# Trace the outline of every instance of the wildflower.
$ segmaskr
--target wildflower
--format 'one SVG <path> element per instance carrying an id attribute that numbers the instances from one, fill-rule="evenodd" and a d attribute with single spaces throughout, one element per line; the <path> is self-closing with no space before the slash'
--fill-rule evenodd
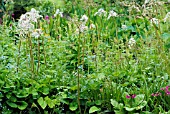
<path id="1" fill-rule="evenodd" d="M 126 95 L 127 100 L 128 99 L 132 98 L 133 100 L 136 96 L 136 94 L 131 94 L 133 95 Z"/>
<path id="2" fill-rule="evenodd" d="M 81 21 L 85 24 L 88 20 L 88 17 L 85 15 L 83 15 L 80 20 Z"/>
<path id="3" fill-rule="evenodd" d="M 33 7 L 30 12 L 28 12 L 25 14 L 28 19 L 32 22 L 37 22 L 37 19 L 41 18 L 43 16 L 39 15 L 39 11 L 36 11 Z"/>
<path id="4" fill-rule="evenodd" d="M 165 88 L 165 92 L 170 92 L 169 90 L 170 86 L 166 86 Z"/>
<path id="5" fill-rule="evenodd" d="M 146 4 L 150 2 L 150 0 L 145 0 L 144 4 Z"/>
<path id="6" fill-rule="evenodd" d="M 32 37 L 39 38 L 42 34 L 42 30 L 40 29 L 36 29 L 31 35 Z"/>
<path id="7" fill-rule="evenodd" d="M 151 96 L 158 97 L 156 96 L 161 96 L 161 93 L 159 92 L 155 93 L 152 93 Z"/>
<path id="8" fill-rule="evenodd" d="M 63 17 L 63 12 L 62 12 L 58 9 L 57 9 L 54 15 L 55 18 L 58 14 L 60 17 Z"/>
<path id="9" fill-rule="evenodd" d="M 126 25 L 122 25 L 121 29 L 122 28 L 123 29 L 127 29 L 127 26 Z"/>
<path id="10" fill-rule="evenodd" d="M 22 30 L 28 31 L 29 30 L 33 30 L 34 29 L 34 25 L 32 23 L 31 24 L 29 20 L 26 20 L 22 21 L 24 20 L 19 20 L 18 25 L 18 27 Z"/>
<path id="11" fill-rule="evenodd" d="M 136 44 L 136 42 L 134 38 L 130 38 L 129 42 L 128 43 L 129 48 L 130 48 Z"/>
<path id="12" fill-rule="evenodd" d="M 126 98 L 129 99 L 132 97 L 130 95 L 126 95 Z"/>
<path id="13" fill-rule="evenodd" d="M 13 19 L 15 15 L 14 13 L 10 16 L 12 16 Z"/>
<path id="14" fill-rule="evenodd" d="M 116 17 L 117 15 L 117 13 L 112 10 L 109 12 L 108 20 L 109 19 L 111 18 L 109 17 Z"/>
<path id="15" fill-rule="evenodd" d="M 93 29 L 97 27 L 93 24 L 90 24 L 90 29 Z"/>
<path id="16" fill-rule="evenodd" d="M 45 20 L 49 20 L 49 16 L 47 14 L 45 17 Z"/>
<path id="17" fill-rule="evenodd" d="M 170 21 L 170 12 L 168 12 L 163 20 L 165 21 L 163 22 L 167 22 L 169 18 Z"/>
<path id="18" fill-rule="evenodd" d="M 136 94 L 134 94 L 130 97 L 135 98 L 136 96 Z"/>
<path id="19" fill-rule="evenodd" d="M 105 17 L 107 14 L 107 12 L 102 8 L 101 7 L 98 11 L 98 12 L 95 13 L 94 16 L 99 15 L 100 16 L 104 15 Z"/>
<path id="20" fill-rule="evenodd" d="M 21 16 L 18 22 L 18 26 L 20 34 L 21 35 L 27 34 L 28 32 L 32 32 L 34 29 L 34 24 L 32 23 L 36 23 L 39 18 L 43 16 L 39 15 L 39 12 L 37 11 L 33 8 L 32 7 L 31 11 L 21 15 Z"/>
<path id="21" fill-rule="evenodd" d="M 151 21 L 151 23 L 153 23 L 157 25 L 159 24 L 159 20 L 155 18 L 152 18 Z"/>
<path id="22" fill-rule="evenodd" d="M 83 24 L 81 24 L 79 28 L 80 32 L 83 32 L 89 28 Z"/>

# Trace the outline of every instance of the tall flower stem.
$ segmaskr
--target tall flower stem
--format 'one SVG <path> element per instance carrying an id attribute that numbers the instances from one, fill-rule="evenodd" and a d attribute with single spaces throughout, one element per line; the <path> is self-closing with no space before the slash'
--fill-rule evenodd
<path id="1" fill-rule="evenodd" d="M 34 59 L 32 49 L 32 43 L 31 38 L 32 37 L 28 36 L 29 43 L 30 51 L 31 64 L 31 66 L 32 78 L 34 75 Z"/>
<path id="2" fill-rule="evenodd" d="M 80 101 L 80 72 L 79 68 L 80 64 L 80 40 L 81 36 L 80 31 L 79 29 L 79 33 L 78 44 L 78 70 L 77 83 L 77 87 L 78 95 L 77 99 L 79 108 L 79 113 L 81 114 L 81 110 Z"/>
<path id="3" fill-rule="evenodd" d="M 18 53 L 17 66 L 17 74 L 19 71 L 19 66 L 20 60 L 20 56 L 21 44 L 21 38 L 19 41 L 19 49 Z"/>
<path id="4" fill-rule="evenodd" d="M 37 76 L 39 71 L 40 65 L 40 38 L 38 38 L 38 61 L 37 72 Z"/>
<path id="5" fill-rule="evenodd" d="M 44 38 L 43 36 L 42 41 L 43 50 L 44 58 L 45 65 L 47 68 L 46 56 L 44 43 Z"/>

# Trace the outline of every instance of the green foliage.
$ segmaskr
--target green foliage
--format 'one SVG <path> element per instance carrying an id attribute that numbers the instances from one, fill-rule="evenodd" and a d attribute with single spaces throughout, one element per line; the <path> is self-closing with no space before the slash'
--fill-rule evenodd
<path id="1" fill-rule="evenodd" d="M 28 11 L 33 7 L 38 10 L 43 17 L 36 22 L 30 23 L 35 25 L 34 30 L 22 36 L 18 28 L 18 23 L 11 19 L 8 15 L 4 16 L 4 22 L 0 29 L 0 113 L 11 114 L 25 113 L 32 114 L 42 114 L 46 113 L 53 114 L 59 114 L 63 113 L 70 114 L 75 113 L 79 114 L 98 113 L 112 113 L 121 114 L 142 113 L 146 114 L 169 113 L 170 105 L 169 95 L 167 94 L 170 90 L 167 89 L 170 82 L 170 74 L 169 67 L 170 69 L 169 41 L 170 43 L 169 23 L 163 20 L 169 9 L 169 5 L 154 2 L 145 6 L 152 9 L 147 12 L 142 5 L 144 1 L 133 2 L 127 1 L 110 0 L 104 1 L 99 0 L 91 1 L 70 0 L 60 1 L 36 1 L 32 0 L 28 2 L 21 0 L 16 0 L 14 3 L 16 8 L 22 7 Z M 106 16 L 93 15 L 101 8 L 107 12 Z M 108 18 L 110 10 L 116 11 L 117 16 Z M 32 35 L 37 29 L 42 31 L 42 34 L 38 37 Z M 54 16 L 57 8 L 64 12 L 62 16 L 59 14 Z M 88 19 L 85 24 L 81 19 L 82 15 L 87 15 Z M 159 24 L 150 21 L 154 18 L 159 19 Z M 134 10 L 137 6 L 140 11 Z M 161 4 L 161 8 L 157 7 Z M 85 27 L 83 31 L 81 27 Z M 130 43 L 135 42 L 134 45 Z M 159 89 L 164 88 L 164 90 Z"/>

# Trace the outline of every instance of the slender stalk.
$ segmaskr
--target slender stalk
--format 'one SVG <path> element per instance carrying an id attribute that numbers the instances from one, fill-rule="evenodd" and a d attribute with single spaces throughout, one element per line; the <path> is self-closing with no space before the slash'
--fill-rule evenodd
<path id="1" fill-rule="evenodd" d="M 32 49 L 32 43 L 31 38 L 32 37 L 28 36 L 30 49 L 30 54 L 31 62 L 31 66 L 32 78 L 34 75 L 34 59 Z"/>
<path id="2" fill-rule="evenodd" d="M 37 75 L 40 67 L 40 38 L 38 38 L 38 62 L 37 71 Z"/>
<path id="3" fill-rule="evenodd" d="M 78 89 L 77 87 L 78 95 L 77 99 L 78 103 L 79 109 L 80 114 L 81 114 L 81 110 L 80 101 L 80 72 L 79 68 L 80 64 L 80 36 L 81 38 L 80 34 L 80 30 L 79 32 L 78 45 L 78 70 L 77 83 Z"/>
<path id="4" fill-rule="evenodd" d="M 43 51 L 44 57 L 44 61 L 47 68 L 46 57 L 45 49 L 44 42 L 44 38 L 43 36 L 42 41 L 43 50 L 44 52 Z"/>
<path id="5" fill-rule="evenodd" d="M 19 70 L 18 66 L 19 67 L 20 60 L 20 56 L 21 44 L 21 38 L 19 41 L 19 50 L 17 63 L 17 74 Z"/>

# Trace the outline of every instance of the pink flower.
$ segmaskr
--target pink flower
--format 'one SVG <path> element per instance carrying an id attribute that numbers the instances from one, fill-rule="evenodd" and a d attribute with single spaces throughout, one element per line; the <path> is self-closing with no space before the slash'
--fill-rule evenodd
<path id="1" fill-rule="evenodd" d="M 136 96 L 136 94 L 134 94 L 130 97 L 133 98 L 137 97 Z"/>
<path id="2" fill-rule="evenodd" d="M 14 13 L 10 16 L 12 16 L 13 19 L 15 15 Z"/>
<path id="3" fill-rule="evenodd" d="M 49 20 L 49 16 L 47 14 L 45 17 L 45 20 Z"/>
<path id="4" fill-rule="evenodd" d="M 170 86 L 166 86 L 165 88 L 165 92 L 170 92 L 169 89 Z"/>
<path id="5" fill-rule="evenodd" d="M 156 96 L 161 96 L 161 93 L 159 92 L 155 93 L 152 93 L 151 96 L 158 97 Z"/>
<path id="6" fill-rule="evenodd" d="M 127 100 L 128 99 L 132 98 L 133 100 L 136 96 L 136 94 L 131 94 L 133 95 L 126 95 Z"/>
<path id="7" fill-rule="evenodd" d="M 130 95 L 126 95 L 126 98 L 129 99 L 132 97 Z"/>

